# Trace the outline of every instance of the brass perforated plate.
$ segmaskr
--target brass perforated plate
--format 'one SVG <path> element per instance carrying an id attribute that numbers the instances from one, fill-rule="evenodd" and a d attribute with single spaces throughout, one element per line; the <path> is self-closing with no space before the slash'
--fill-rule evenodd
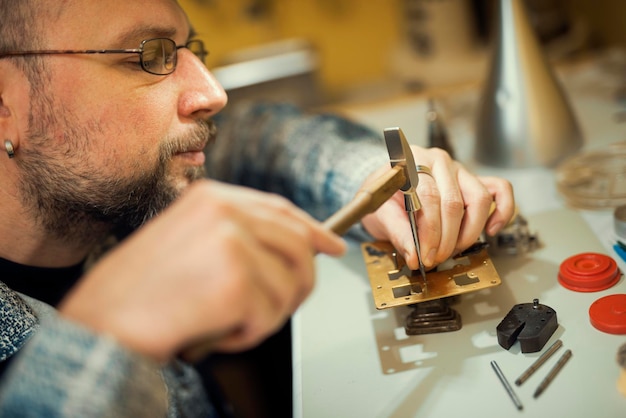
<path id="1" fill-rule="evenodd" d="M 442 265 L 435 271 L 431 271 L 426 274 L 426 288 L 419 272 L 408 269 L 403 259 L 397 255 L 395 249 L 387 242 L 371 242 L 361 244 L 361 248 L 365 262 L 375 303 L 377 309 L 384 309 L 448 297 L 496 286 L 501 284 L 501 280 L 489 256 L 485 247 L 480 247 L 474 252 L 468 251 L 463 255 L 450 260 Z"/>

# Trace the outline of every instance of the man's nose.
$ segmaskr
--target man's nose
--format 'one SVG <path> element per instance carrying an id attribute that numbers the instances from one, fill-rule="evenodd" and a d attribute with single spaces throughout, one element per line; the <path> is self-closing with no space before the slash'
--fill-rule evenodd
<path id="1" fill-rule="evenodd" d="M 219 112 L 227 104 L 227 96 L 225 91 L 221 85 L 201 60 L 190 51 L 182 47 L 178 52 L 178 61 L 176 70 L 177 76 L 181 79 L 180 83 L 183 89 L 179 101 L 179 112 L 184 115 L 195 116 L 196 118 L 198 113 L 203 113 L 202 117 L 209 117 Z"/>

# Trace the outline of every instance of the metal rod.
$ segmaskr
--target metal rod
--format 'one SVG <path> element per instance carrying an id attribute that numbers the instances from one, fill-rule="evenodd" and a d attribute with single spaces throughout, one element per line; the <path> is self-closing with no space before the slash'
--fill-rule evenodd
<path id="1" fill-rule="evenodd" d="M 537 398 L 544 391 L 556 376 L 566 363 L 572 355 L 572 351 L 568 349 L 561 357 L 555 365 L 544 379 L 540 384 L 532 397 Z"/>
<path id="2" fill-rule="evenodd" d="M 424 293 L 427 289 L 427 283 L 426 276 L 425 267 L 423 263 L 418 235 L 417 225 L 415 217 L 415 211 L 411 211 L 407 211 L 412 231 L 417 254 L 418 261 L 419 265 L 419 270 L 423 281 L 424 287 L 423 286 Z"/>
<path id="3" fill-rule="evenodd" d="M 495 361 L 491 361 L 491 365 L 502 384 L 518 410 L 522 410 L 523 406 L 507 380 L 499 367 Z"/>
<path id="4" fill-rule="evenodd" d="M 547 360 L 562 346 L 562 340 L 558 340 L 549 347 L 547 351 L 542 354 L 514 383 L 519 386 L 523 383 Z"/>

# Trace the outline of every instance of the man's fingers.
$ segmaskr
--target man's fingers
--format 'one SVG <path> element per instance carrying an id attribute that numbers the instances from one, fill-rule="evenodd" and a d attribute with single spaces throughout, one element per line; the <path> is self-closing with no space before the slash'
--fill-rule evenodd
<path id="1" fill-rule="evenodd" d="M 492 236 L 499 232 L 515 215 L 516 209 L 512 184 L 508 181 L 500 178 L 492 177 L 478 177 L 485 186 L 493 198 L 494 207 L 485 227 L 486 233 Z"/>

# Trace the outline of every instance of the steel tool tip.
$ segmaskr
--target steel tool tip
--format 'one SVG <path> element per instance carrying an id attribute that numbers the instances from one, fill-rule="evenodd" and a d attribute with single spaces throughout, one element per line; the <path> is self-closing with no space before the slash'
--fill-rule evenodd
<path id="1" fill-rule="evenodd" d="M 426 289 L 427 285 L 425 268 L 422 262 L 420 261 L 419 265 L 420 271 L 420 273 L 423 279 L 424 285 L 424 292 Z"/>

